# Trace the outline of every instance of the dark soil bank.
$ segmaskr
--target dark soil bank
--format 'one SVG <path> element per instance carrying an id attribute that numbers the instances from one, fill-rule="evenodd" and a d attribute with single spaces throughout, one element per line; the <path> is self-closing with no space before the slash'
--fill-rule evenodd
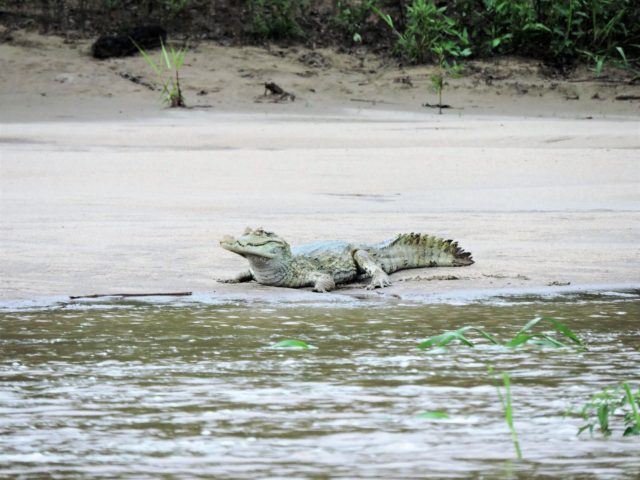
<path id="1" fill-rule="evenodd" d="M 173 38 L 210 39 L 229 44 L 241 44 L 273 42 L 304 45 L 309 47 L 334 46 L 347 51 L 361 48 L 395 55 L 405 63 L 451 62 L 462 57 L 481 58 L 510 55 L 539 59 L 563 73 L 570 71 L 577 62 L 588 62 L 598 73 L 607 65 L 619 65 L 637 72 L 640 68 L 640 4 L 634 0 L 611 1 L 607 0 L 554 2 L 547 0 L 460 0 L 456 1 L 416 0 L 163 0 L 60 0 L 55 2 L 4 0 L 0 4 L 0 23 L 12 27 L 36 27 L 46 32 L 90 36 L 121 34 L 143 25 L 161 25 Z"/>

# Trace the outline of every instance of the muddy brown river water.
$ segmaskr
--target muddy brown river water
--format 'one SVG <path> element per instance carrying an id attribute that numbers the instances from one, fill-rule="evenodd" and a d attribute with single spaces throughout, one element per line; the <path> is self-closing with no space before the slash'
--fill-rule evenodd
<path id="1" fill-rule="evenodd" d="M 637 478 L 640 471 L 640 437 L 622 437 L 623 418 L 611 418 L 612 436 L 576 434 L 584 420 L 575 413 L 594 393 L 627 380 L 636 389 L 640 381 L 640 291 L 539 297 L 490 298 L 461 304 L 359 303 L 344 306 L 326 305 L 218 304 L 195 302 L 106 302 L 57 304 L 45 308 L 7 307 L 0 314 L 0 476 L 20 478 L 221 478 Z M 527 346 L 516 349 L 492 347 L 481 341 L 474 349 L 459 345 L 443 350 L 422 351 L 416 347 L 421 339 L 465 325 L 477 325 L 506 341 L 535 315 L 549 315 L 561 320 L 588 344 L 588 351 Z M 514 419 L 524 458 L 517 461 L 497 391 L 487 367 L 511 376 Z M 318 347 L 310 350 L 283 350 L 269 347 L 282 339 L 298 339 Z M 422 412 L 445 412 L 448 418 L 431 419 L 419 417 Z"/>

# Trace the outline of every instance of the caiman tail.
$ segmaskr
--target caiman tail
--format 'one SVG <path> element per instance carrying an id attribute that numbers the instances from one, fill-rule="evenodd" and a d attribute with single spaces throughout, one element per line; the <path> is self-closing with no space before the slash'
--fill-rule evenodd
<path id="1" fill-rule="evenodd" d="M 474 263 L 470 252 L 465 251 L 459 247 L 457 242 L 423 234 L 415 233 L 401 234 L 394 239 L 374 246 L 378 249 L 376 257 L 385 272 L 390 273 L 403 269 L 425 267 L 462 266 L 470 265 Z"/>

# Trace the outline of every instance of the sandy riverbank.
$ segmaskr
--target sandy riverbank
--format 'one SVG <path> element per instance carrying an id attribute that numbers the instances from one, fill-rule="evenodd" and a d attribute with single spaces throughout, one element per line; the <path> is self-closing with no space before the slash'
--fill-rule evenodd
<path id="1" fill-rule="evenodd" d="M 436 112 L 421 105 L 437 103 L 437 97 L 431 90 L 432 66 L 399 66 L 395 61 L 369 54 L 365 50 L 348 55 L 329 49 L 312 50 L 300 47 L 226 47 L 210 42 L 192 41 L 180 77 L 188 106 L 205 111 L 215 111 L 318 114 L 324 112 L 342 112 L 343 108 L 396 110 L 414 112 L 430 117 Z M 0 122 L 87 119 L 128 119 L 161 114 L 157 78 L 141 56 L 100 61 L 90 57 L 91 40 L 45 36 L 24 30 L 8 31 L 0 25 L 0 56 L 5 67 L 0 72 Z M 568 78 L 558 77 L 537 61 L 507 58 L 488 61 L 467 61 L 463 78 L 448 79 L 443 101 L 452 106 L 447 115 L 503 115 L 575 118 L 602 118 L 640 115 L 640 88 L 630 72 L 611 70 L 596 79 L 588 67 L 580 67 Z M 264 83 L 273 81 L 296 96 L 296 101 L 274 105 L 272 99 L 264 97 Z M 160 53 L 156 51 L 151 54 L 160 63 Z"/>
<path id="2" fill-rule="evenodd" d="M 211 108 L 171 111 L 158 107 L 157 94 L 122 77 L 119 71 L 144 71 L 143 61 L 135 58 L 99 64 L 83 55 L 84 46 L 25 34 L 21 41 L 0 45 L 0 55 L 12 65 L 0 74 L 1 217 L 0 222 L 0 301 L 98 293 L 192 290 L 226 298 L 280 298 L 284 301 L 309 300 L 311 293 L 262 287 L 255 284 L 225 285 L 214 282 L 244 268 L 243 260 L 221 249 L 216 243 L 224 234 L 237 234 L 247 226 L 261 226 L 278 232 L 294 245 L 326 239 L 376 242 L 404 231 L 420 231 L 456 239 L 475 255 L 476 265 L 457 269 L 426 269 L 398 272 L 382 296 L 423 299 L 440 292 L 561 289 L 591 285 L 640 286 L 640 133 L 637 103 L 616 101 L 614 95 L 637 92 L 637 86 L 577 82 L 541 88 L 541 95 L 521 94 L 512 84 L 463 86 L 451 92 L 451 103 L 465 106 L 440 116 L 419 106 L 426 93 L 427 73 L 399 72 L 380 66 L 375 74 L 336 65 L 342 56 L 331 56 L 331 67 L 312 68 L 299 61 L 300 52 L 280 55 L 255 49 L 230 49 L 209 45 L 198 45 L 192 62 L 196 73 L 184 73 L 188 96 Z M 273 79 L 298 95 L 295 103 L 277 104 L 262 101 L 260 82 Z M 580 89 L 580 100 L 567 100 L 560 91 L 570 88 Z M 409 74 L 415 87 L 405 88 L 393 78 Z M 364 295 L 359 286 L 339 290 L 338 295 Z M 530 76 L 518 84 L 534 85 L 543 81 Z"/>

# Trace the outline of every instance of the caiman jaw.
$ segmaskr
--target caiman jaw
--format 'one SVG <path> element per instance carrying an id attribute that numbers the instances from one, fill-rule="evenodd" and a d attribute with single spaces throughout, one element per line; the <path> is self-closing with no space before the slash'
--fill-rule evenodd
<path id="1" fill-rule="evenodd" d="M 272 240 L 267 239 L 263 242 L 257 243 L 245 243 L 227 234 L 220 242 L 221 247 L 232 252 L 243 256 L 252 255 L 267 258 L 275 258 L 274 254 L 265 251 L 262 247 Z"/>

